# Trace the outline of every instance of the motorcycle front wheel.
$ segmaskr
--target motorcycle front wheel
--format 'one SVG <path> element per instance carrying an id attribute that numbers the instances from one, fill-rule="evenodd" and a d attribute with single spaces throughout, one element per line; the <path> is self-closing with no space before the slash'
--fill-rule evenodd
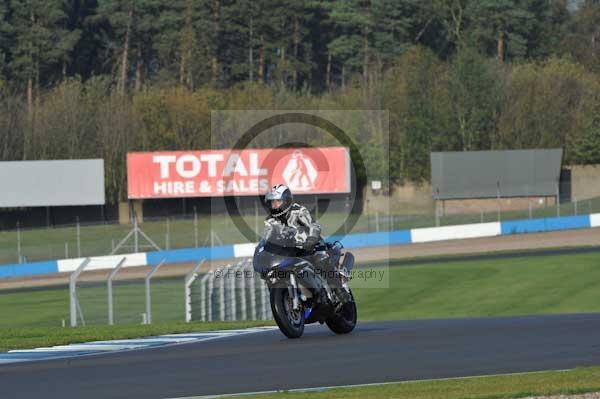
<path id="1" fill-rule="evenodd" d="M 270 289 L 270 300 L 272 312 L 275 320 L 282 333 L 289 338 L 297 338 L 301 337 L 304 331 L 305 320 L 304 313 L 302 306 L 297 310 L 293 310 L 293 301 L 289 294 L 288 287 L 279 285 Z"/>

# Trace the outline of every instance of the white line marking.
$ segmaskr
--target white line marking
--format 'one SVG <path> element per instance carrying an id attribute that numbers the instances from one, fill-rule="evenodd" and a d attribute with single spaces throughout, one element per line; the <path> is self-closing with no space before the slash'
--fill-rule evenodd
<path id="1" fill-rule="evenodd" d="M 170 338 L 161 338 L 158 337 L 154 338 L 136 339 L 126 340 L 122 340 L 100 341 L 90 342 L 90 344 L 123 344 L 146 345 L 161 345 L 173 343 L 184 342 L 193 342 L 198 340 L 195 338 L 178 339 Z"/>
<path id="2" fill-rule="evenodd" d="M 548 370 L 528 372 L 496 374 L 474 376 L 456 377 L 433 379 L 413 380 L 389 382 L 359 384 L 331 386 L 304 388 L 300 388 L 280 390 L 261 391 L 240 393 L 197 396 L 178 397 L 168 399 L 204 399 L 223 398 L 248 396 L 267 395 L 282 393 L 300 393 L 324 391 L 335 389 L 357 388 L 364 387 L 381 386 L 399 384 L 409 384 L 442 381 L 464 380 L 491 377 L 515 376 L 553 372 L 565 372 L 572 371 L 575 369 L 562 369 L 558 370 Z"/>
<path id="3" fill-rule="evenodd" d="M 245 329 L 209 331 L 198 333 L 165 334 L 161 336 L 130 339 L 98 341 L 83 343 L 76 343 L 68 345 L 59 345 L 52 347 L 43 347 L 32 349 L 11 350 L 5 353 L 0 353 L 0 365 L 5 364 L 33 361 L 53 360 L 77 357 L 88 357 L 111 353 L 119 353 L 135 350 L 147 350 L 157 348 L 169 347 L 191 343 L 203 342 L 236 336 L 273 330 L 278 328 L 270 326 Z"/>
<path id="4" fill-rule="evenodd" d="M 203 337 L 207 335 L 207 334 L 214 335 L 218 335 L 223 333 L 215 332 L 211 332 L 209 333 L 198 333 L 178 334 L 174 334 L 162 335 L 157 338 L 176 338 L 183 335 L 183 336 L 190 337 Z"/>
<path id="5" fill-rule="evenodd" d="M 72 345 L 67 345 L 51 347 L 40 348 L 20 350 L 12 350 L 7 353 L 25 353 L 48 352 L 73 352 L 96 351 L 111 351 L 134 348 L 141 347 L 145 347 L 148 345 L 141 344 L 137 344 L 103 345 L 77 344 Z"/>

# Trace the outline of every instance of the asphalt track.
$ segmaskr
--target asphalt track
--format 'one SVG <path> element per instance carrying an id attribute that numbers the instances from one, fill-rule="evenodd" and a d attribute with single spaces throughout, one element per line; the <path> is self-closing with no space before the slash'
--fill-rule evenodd
<path id="1" fill-rule="evenodd" d="M 336 336 L 323 326 L 308 326 L 303 339 L 287 340 L 276 330 L 226 338 L 220 340 L 67 360 L 55 360 L 0 366 L 0 397 L 8 398 L 161 398 L 354 384 L 561 369 L 600 364 L 600 314 L 573 315 L 379 322 L 361 322 L 351 335 Z"/>

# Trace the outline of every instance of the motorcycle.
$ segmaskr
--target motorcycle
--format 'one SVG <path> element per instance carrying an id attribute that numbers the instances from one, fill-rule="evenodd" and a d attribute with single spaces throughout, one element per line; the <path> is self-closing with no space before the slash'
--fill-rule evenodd
<path id="1" fill-rule="evenodd" d="M 354 255 L 349 252 L 342 253 L 343 246 L 340 242 L 328 243 L 322 240 L 309 252 L 296 248 L 292 235 L 280 232 L 273 235 L 280 237 L 278 240 L 262 239 L 255 249 L 253 260 L 253 268 L 266 282 L 269 289 L 271 309 L 275 320 L 282 333 L 289 338 L 298 338 L 302 336 L 305 324 L 324 323 L 336 334 L 348 334 L 355 328 L 357 320 L 356 304 L 349 285 L 350 271 L 354 264 Z M 342 264 L 338 265 L 342 256 Z"/>

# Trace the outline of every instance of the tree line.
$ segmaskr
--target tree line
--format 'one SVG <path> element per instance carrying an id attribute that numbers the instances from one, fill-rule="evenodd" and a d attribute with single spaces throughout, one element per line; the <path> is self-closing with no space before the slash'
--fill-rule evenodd
<path id="1" fill-rule="evenodd" d="M 391 182 L 418 181 L 429 179 L 429 151 L 564 147 L 567 163 L 600 163 L 600 1 L 592 0 L 207 0 L 5 0 L 0 3 L 0 160 L 103 157 L 106 165 L 107 198 L 113 202 L 126 197 L 125 152 L 167 149 L 201 149 L 210 146 L 210 111 L 216 109 L 387 109 L 390 113 Z M 322 137 L 314 136 L 310 144 L 326 143 Z M 379 146 L 373 134 L 371 146 Z M 365 140 L 357 131 L 357 140 Z"/>

